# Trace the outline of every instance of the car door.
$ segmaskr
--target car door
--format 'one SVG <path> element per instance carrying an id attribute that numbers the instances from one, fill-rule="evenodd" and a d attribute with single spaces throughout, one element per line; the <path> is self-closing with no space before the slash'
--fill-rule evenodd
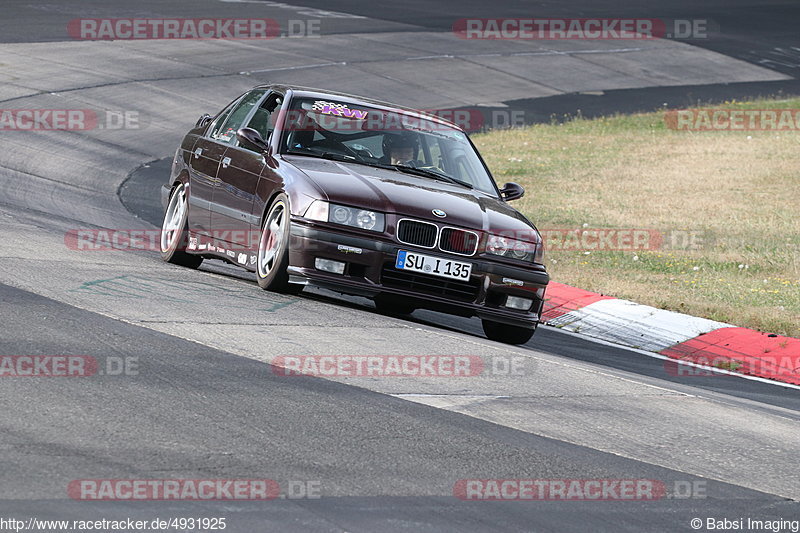
<path id="1" fill-rule="evenodd" d="M 239 255 L 243 248 L 247 249 L 255 245 L 251 230 L 259 222 L 253 220 L 253 205 L 259 179 L 266 165 L 265 155 L 258 148 L 241 142 L 235 135 L 239 128 L 246 126 L 258 130 L 266 140 L 272 130 L 272 112 L 282 99 L 280 93 L 261 91 L 262 98 L 258 98 L 254 95 L 230 116 L 223 130 L 234 134 L 227 141 L 228 147 L 221 162 L 217 185 L 213 192 L 211 223 L 220 236 L 240 250 L 235 257 L 236 261 L 242 263 L 247 260 L 247 254 Z"/>
<path id="2" fill-rule="evenodd" d="M 192 148 L 189 165 L 190 170 L 188 227 L 194 233 L 211 234 L 213 228 L 211 222 L 211 201 L 217 178 L 217 174 L 221 160 L 228 145 L 220 140 L 221 129 L 227 118 L 242 98 L 231 103 L 222 111 L 208 128 L 205 134 L 197 139 Z"/>

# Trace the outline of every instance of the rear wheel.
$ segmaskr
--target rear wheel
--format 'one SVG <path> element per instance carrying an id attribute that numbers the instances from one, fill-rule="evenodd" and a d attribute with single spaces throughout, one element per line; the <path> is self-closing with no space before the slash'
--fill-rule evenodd
<path id="1" fill-rule="evenodd" d="M 381 314 L 408 315 L 417 309 L 410 301 L 403 298 L 384 294 L 379 294 L 373 298 L 376 308 Z"/>
<path id="2" fill-rule="evenodd" d="M 288 250 L 290 223 L 290 215 L 288 207 L 288 199 L 285 194 L 279 194 L 272 203 L 264 220 L 259 241 L 256 270 L 258 284 L 262 289 L 275 292 L 290 293 L 298 293 L 303 289 L 302 285 L 289 283 L 287 270 L 289 258 Z"/>
<path id="3" fill-rule="evenodd" d="M 530 340 L 535 332 L 535 328 L 527 328 L 505 324 L 487 320 L 482 320 L 483 329 L 487 337 L 491 340 L 515 345 L 524 344 Z"/>
<path id="4" fill-rule="evenodd" d="M 166 262 L 195 269 L 199 267 L 203 260 L 202 256 L 185 253 L 188 237 L 188 206 L 186 188 L 182 182 L 173 189 L 164 217 L 160 238 L 161 257 Z"/>

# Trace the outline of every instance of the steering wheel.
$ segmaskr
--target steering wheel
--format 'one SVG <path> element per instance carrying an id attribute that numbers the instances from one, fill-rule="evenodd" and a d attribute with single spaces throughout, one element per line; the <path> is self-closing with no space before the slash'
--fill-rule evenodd
<path id="1" fill-rule="evenodd" d="M 342 143 L 341 142 L 341 146 L 347 153 L 347 155 L 350 155 L 360 160 L 362 156 L 357 151 L 350 147 Z"/>
<path id="2" fill-rule="evenodd" d="M 359 144 L 354 144 L 352 149 L 359 157 L 364 158 L 373 159 L 377 159 L 372 152 L 368 148 L 363 145 Z"/>

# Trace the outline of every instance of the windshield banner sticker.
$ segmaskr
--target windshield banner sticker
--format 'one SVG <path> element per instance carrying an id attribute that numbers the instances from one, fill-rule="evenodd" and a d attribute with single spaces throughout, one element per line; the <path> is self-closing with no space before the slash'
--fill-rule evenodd
<path id="1" fill-rule="evenodd" d="M 368 112 L 364 110 L 353 109 L 349 109 L 346 104 L 322 101 L 315 101 L 315 102 L 311 109 L 320 112 L 318 113 L 349 118 L 358 119 L 362 120 L 367 118 Z"/>

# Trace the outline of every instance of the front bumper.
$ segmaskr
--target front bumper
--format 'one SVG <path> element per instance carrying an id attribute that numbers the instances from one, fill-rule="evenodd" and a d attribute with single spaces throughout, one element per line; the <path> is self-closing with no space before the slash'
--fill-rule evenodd
<path id="1" fill-rule="evenodd" d="M 453 256 L 449 258 L 472 263 L 472 274 L 468 283 L 395 269 L 394 265 L 398 250 L 414 251 L 415 247 L 353 234 L 311 224 L 304 219 L 292 219 L 288 270 L 291 282 L 310 284 L 343 293 L 371 297 L 381 294 L 390 294 L 412 300 L 415 307 L 464 316 L 476 316 L 480 318 L 533 329 L 539 321 L 549 276 L 542 265 L 533 265 L 529 268 L 513 266 L 479 257 Z M 315 258 L 335 260 L 346 264 L 344 274 L 336 274 L 316 269 Z M 533 303 L 529 311 L 518 310 L 505 307 L 507 296 L 514 296 L 530 299 Z M 447 254 L 420 249 L 420 253 L 447 257 Z"/>

